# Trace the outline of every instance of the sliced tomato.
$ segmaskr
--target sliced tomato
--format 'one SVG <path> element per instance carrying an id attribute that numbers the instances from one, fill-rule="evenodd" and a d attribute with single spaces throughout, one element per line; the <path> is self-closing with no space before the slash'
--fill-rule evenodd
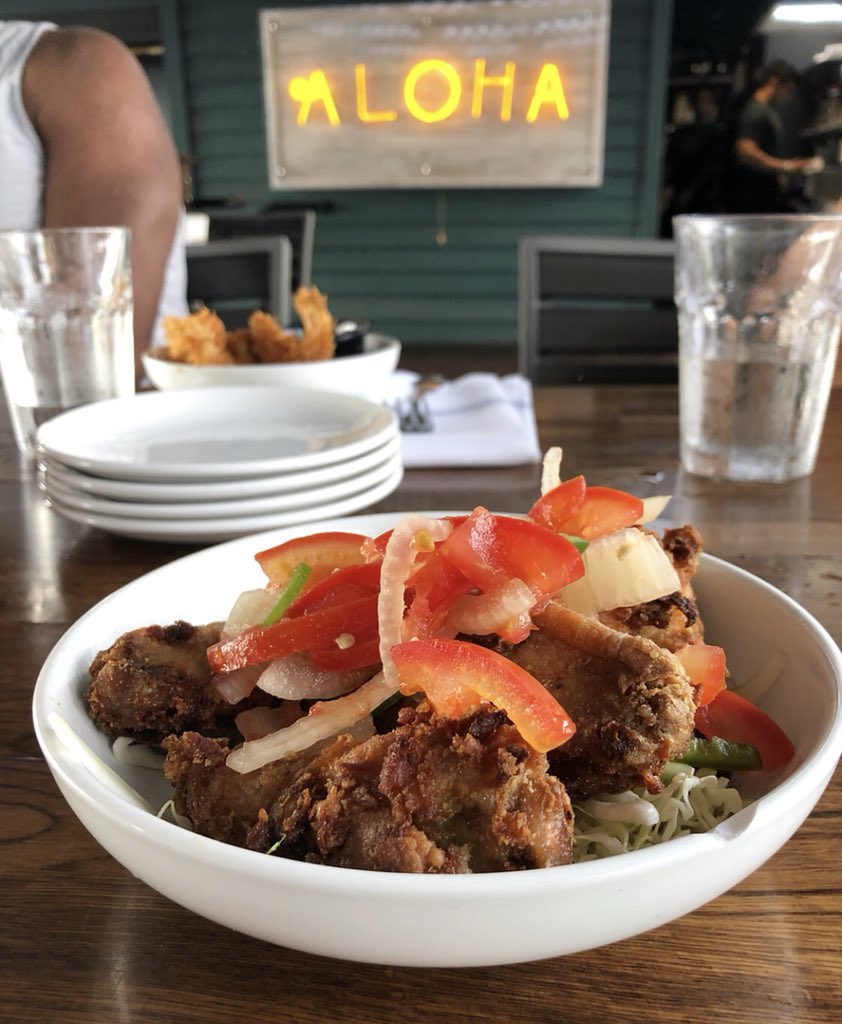
<path id="1" fill-rule="evenodd" d="M 372 638 L 364 639 L 357 635 L 355 643 L 348 647 L 342 648 L 334 642 L 333 647 L 310 651 L 310 659 L 317 668 L 332 671 L 344 671 L 376 665 L 380 662 L 379 643 L 379 638 L 376 634 Z"/>
<path id="2" fill-rule="evenodd" d="M 456 527 L 440 548 L 442 555 L 475 585 L 486 592 L 514 577 L 526 583 L 538 598 L 548 596 L 585 574 L 581 553 L 565 538 L 532 520 L 496 515 L 478 507 L 466 520 Z"/>
<path id="3" fill-rule="evenodd" d="M 643 516 L 643 501 L 637 497 L 622 491 L 600 486 L 589 486 L 586 490 L 584 501 L 575 514 L 555 528 L 562 532 L 588 540 L 592 540 L 604 535 L 635 524 Z"/>
<path id="4" fill-rule="evenodd" d="M 440 634 L 449 609 L 453 602 L 473 589 L 473 585 L 458 568 L 441 555 L 440 548 L 436 548 L 407 579 L 406 590 L 407 601 L 409 606 L 404 618 L 404 637 L 423 639 Z"/>
<path id="5" fill-rule="evenodd" d="M 732 690 L 724 689 L 708 704 L 696 710 L 695 727 L 707 739 L 719 738 L 733 742 L 750 744 L 758 750 L 764 771 L 773 771 L 787 764 L 795 754 L 795 748 L 785 733 L 770 716 Z"/>
<path id="6" fill-rule="evenodd" d="M 307 589 L 291 604 L 286 613 L 286 618 L 293 618 L 333 604 L 339 604 L 365 596 L 379 589 L 381 567 L 379 561 L 346 566 L 336 569 Z"/>
<path id="7" fill-rule="evenodd" d="M 293 539 L 255 554 L 255 558 L 270 581 L 276 585 L 283 586 L 296 566 L 303 563 L 311 567 L 311 574 L 308 580 L 308 588 L 336 568 L 365 562 L 362 546 L 369 539 L 363 535 L 340 532 L 325 532 Z"/>
<path id="8" fill-rule="evenodd" d="M 407 695 L 423 690 L 436 710 L 447 717 L 459 717 L 485 699 L 506 713 L 525 741 L 541 753 L 551 750 L 565 742 L 575 733 L 575 727 L 566 712 L 534 676 L 496 652 L 467 642 L 453 640 L 429 639 L 402 643 L 394 646 L 391 653 L 398 670 L 401 691 Z"/>
<path id="9" fill-rule="evenodd" d="M 377 632 L 377 593 L 368 596 L 291 619 L 284 618 L 272 626 L 248 630 L 231 640 L 211 646 L 208 650 L 208 661 L 213 672 L 230 671 L 282 657 L 296 652 L 324 649 L 335 643 L 337 637 L 343 634 L 372 636 Z"/>
<path id="10" fill-rule="evenodd" d="M 677 658 L 684 668 L 692 684 L 699 688 L 697 701 L 699 708 L 708 704 L 726 687 L 726 658 L 724 650 L 720 647 L 699 643 L 687 645 L 676 653 Z"/>
<path id="11" fill-rule="evenodd" d="M 569 532 L 564 529 L 564 524 L 572 519 L 584 503 L 587 489 L 584 476 L 579 475 L 563 482 L 546 493 L 534 503 L 528 514 L 530 518 L 557 532 Z"/>

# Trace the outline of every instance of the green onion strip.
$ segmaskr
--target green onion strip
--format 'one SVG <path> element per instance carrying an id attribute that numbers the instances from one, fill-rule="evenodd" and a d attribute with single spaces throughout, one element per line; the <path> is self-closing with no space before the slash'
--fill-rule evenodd
<path id="1" fill-rule="evenodd" d="M 264 627 L 271 626 L 281 618 L 294 600 L 298 597 L 311 573 L 311 567 L 304 563 L 300 563 L 294 569 L 286 586 L 281 593 L 273 607 L 260 624 Z"/>

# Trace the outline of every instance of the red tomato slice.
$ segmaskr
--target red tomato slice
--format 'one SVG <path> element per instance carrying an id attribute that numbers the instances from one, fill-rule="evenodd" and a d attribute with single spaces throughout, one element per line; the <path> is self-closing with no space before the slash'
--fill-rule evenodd
<path id="1" fill-rule="evenodd" d="M 590 540 L 635 524 L 643 514 L 643 503 L 641 499 L 625 492 L 606 487 L 588 486 L 586 490 L 584 501 L 576 512 L 566 520 L 555 527 L 560 532 Z"/>
<path id="2" fill-rule="evenodd" d="M 459 716 L 476 706 L 480 699 L 488 701 L 506 713 L 527 743 L 540 752 L 551 750 L 565 742 L 575 733 L 575 727 L 565 711 L 538 680 L 519 666 L 493 651 L 467 642 L 453 640 L 430 639 L 403 643 L 393 646 L 391 652 L 400 676 L 400 690 L 408 695 L 423 690 L 438 713 L 451 717 Z"/>
<path id="3" fill-rule="evenodd" d="M 336 569 L 304 591 L 287 609 L 286 618 L 292 618 L 330 605 L 343 603 L 363 597 L 379 589 L 381 567 L 379 562 L 350 565 Z"/>
<path id="4" fill-rule="evenodd" d="M 230 671 L 282 657 L 296 652 L 316 650 L 329 647 L 340 634 L 347 633 L 354 635 L 375 635 L 377 626 L 377 593 L 369 596 L 291 619 L 284 618 L 272 626 L 248 630 L 229 641 L 217 643 L 208 649 L 208 661 L 213 672 Z"/>
<path id="5" fill-rule="evenodd" d="M 440 552 L 474 584 L 486 592 L 498 584 L 513 578 L 522 579 L 538 598 L 548 596 L 584 575 L 584 565 L 580 553 L 566 538 L 530 520 L 495 515 L 479 507 L 443 541 L 440 547 Z"/>
<path id="6" fill-rule="evenodd" d="M 310 659 L 317 668 L 332 671 L 348 671 L 354 669 L 377 665 L 380 661 L 379 644 L 379 638 L 376 634 L 372 639 L 362 640 L 358 637 L 356 643 L 349 647 L 343 649 L 334 644 L 332 648 L 310 651 Z"/>
<path id="7" fill-rule="evenodd" d="M 724 689 L 707 705 L 696 710 L 695 726 L 708 740 L 716 737 L 734 742 L 751 744 L 759 751 L 764 771 L 772 771 L 786 765 L 795 754 L 795 748 L 787 736 L 771 717 L 732 690 Z"/>
<path id="8" fill-rule="evenodd" d="M 686 671 L 691 683 L 699 688 L 697 701 L 700 708 L 708 704 L 726 687 L 726 659 L 724 650 L 720 647 L 699 643 L 687 645 L 677 652 L 676 656 Z"/>
<path id="9" fill-rule="evenodd" d="M 569 532 L 563 528 L 565 523 L 572 519 L 584 502 L 587 488 L 584 476 L 580 475 L 565 481 L 549 491 L 534 503 L 528 514 L 530 518 L 557 532 Z"/>
<path id="10" fill-rule="evenodd" d="M 339 532 L 326 532 L 293 539 L 256 554 L 255 558 L 270 581 L 275 585 L 284 586 L 296 566 L 304 562 L 312 569 L 307 585 L 311 586 L 337 567 L 361 563 L 365 560 L 361 546 L 369 539 L 362 535 Z"/>
<path id="11" fill-rule="evenodd" d="M 449 608 L 456 599 L 473 589 L 473 584 L 442 555 L 438 547 L 407 579 L 407 597 L 409 606 L 404 619 L 404 635 L 421 639 L 439 634 Z"/>

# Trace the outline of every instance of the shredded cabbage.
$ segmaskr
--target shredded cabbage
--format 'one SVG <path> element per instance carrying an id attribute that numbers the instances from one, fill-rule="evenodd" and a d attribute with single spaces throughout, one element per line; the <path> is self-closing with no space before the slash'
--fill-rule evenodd
<path id="1" fill-rule="evenodd" d="M 620 854 L 664 842 L 687 834 L 707 832 L 743 808 L 743 801 L 737 790 L 730 786 L 728 778 L 718 775 L 710 769 L 694 769 L 689 766 L 672 763 L 666 765 L 663 775 L 664 788 L 659 794 L 651 794 L 641 789 L 633 789 L 634 800 L 627 794 L 604 795 L 575 804 L 574 862 L 582 862 Z M 657 812 L 657 818 L 648 810 L 650 806 Z M 648 809 L 642 813 L 644 803 Z"/>

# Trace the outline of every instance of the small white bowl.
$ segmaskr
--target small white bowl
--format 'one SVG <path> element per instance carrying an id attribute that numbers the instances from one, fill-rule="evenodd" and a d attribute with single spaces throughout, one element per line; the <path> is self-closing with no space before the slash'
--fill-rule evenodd
<path id="1" fill-rule="evenodd" d="M 151 383 L 160 390 L 228 386 L 295 386 L 353 395 L 377 402 L 382 401 L 387 396 L 389 378 L 397 366 L 401 351 L 400 342 L 396 339 L 370 332 L 364 337 L 362 353 L 338 356 L 327 360 L 239 365 L 193 365 L 160 358 L 150 351 L 142 355 L 144 368 Z"/>
<path id="2" fill-rule="evenodd" d="M 796 758 L 783 770 L 736 780 L 740 791 L 757 799 L 713 831 L 600 861 L 518 872 L 444 876 L 368 872 L 278 859 L 208 839 L 155 817 L 170 793 L 159 772 L 116 762 L 107 738 L 95 728 L 85 708 L 87 669 L 94 655 L 130 628 L 182 618 L 198 623 L 222 618 L 239 590 L 262 585 L 253 553 L 290 537 L 320 529 L 377 534 L 394 525 L 395 515 L 381 513 L 261 534 L 205 550 L 169 564 L 121 588 L 82 617 L 57 644 L 41 671 L 34 693 L 34 727 L 45 758 L 66 800 L 97 841 L 129 870 L 171 900 L 228 927 L 277 944 L 333 957 L 392 965 L 458 967 L 514 963 L 574 953 L 639 934 L 686 914 L 734 886 L 772 856 L 801 825 L 825 789 L 842 751 L 842 654 L 821 625 L 787 596 L 747 572 L 705 555 L 696 580 L 708 640 L 725 647 L 734 678 L 746 678 L 766 664 L 772 652 L 783 651 L 787 662 L 781 676 L 758 703 L 784 727 L 796 747 Z M 125 788 L 126 781 L 148 802 L 148 806 Z"/>

